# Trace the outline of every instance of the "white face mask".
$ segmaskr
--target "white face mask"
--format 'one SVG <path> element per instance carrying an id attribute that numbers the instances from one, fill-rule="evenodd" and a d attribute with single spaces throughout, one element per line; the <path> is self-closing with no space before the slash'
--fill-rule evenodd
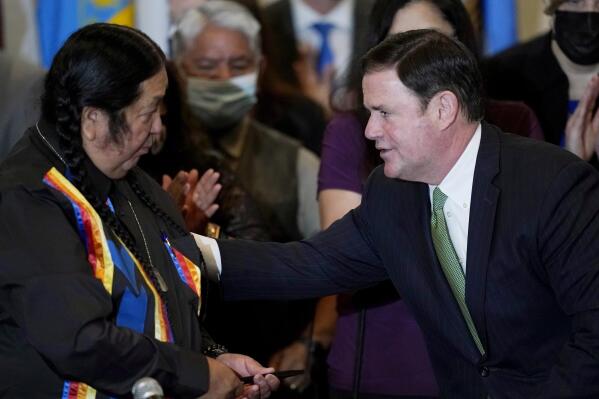
<path id="1" fill-rule="evenodd" d="M 207 129 L 215 129 L 220 130 L 235 126 L 246 116 L 256 102 L 257 72 L 239 76 L 225 81 L 210 80 L 192 77 L 187 77 L 187 94 L 188 104 L 193 115 L 200 120 Z"/>

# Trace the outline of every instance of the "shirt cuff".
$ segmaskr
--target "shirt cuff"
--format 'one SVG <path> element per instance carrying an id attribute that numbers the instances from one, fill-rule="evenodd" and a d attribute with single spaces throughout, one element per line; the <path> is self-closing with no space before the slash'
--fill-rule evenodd
<path id="1" fill-rule="evenodd" d="M 191 233 L 204 258 L 209 279 L 215 281 L 219 281 L 222 270 L 222 263 L 219 248 L 216 240 L 211 238 L 193 233 Z"/>

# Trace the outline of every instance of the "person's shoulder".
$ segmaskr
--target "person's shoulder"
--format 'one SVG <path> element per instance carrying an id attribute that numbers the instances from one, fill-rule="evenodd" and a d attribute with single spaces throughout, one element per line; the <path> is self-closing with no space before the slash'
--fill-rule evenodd
<path id="1" fill-rule="evenodd" d="M 354 157 L 357 162 L 363 162 L 364 158 L 364 152 L 366 148 L 366 139 L 364 136 L 364 129 L 356 116 L 351 113 L 338 113 L 329 122 L 325 130 L 323 137 L 322 148 L 323 146 L 322 155 L 324 159 L 327 154 L 329 149 L 333 149 L 336 151 L 341 151 L 348 156 Z"/>
<path id="2" fill-rule="evenodd" d="M 570 152 L 550 143 L 513 134 L 504 132 L 497 128 L 501 149 L 501 172 L 520 176 L 519 180 L 526 177 L 533 179 L 546 181 L 548 184 L 565 169 L 572 165 L 576 164 L 583 168 L 593 169 L 589 164 Z"/>
<path id="3" fill-rule="evenodd" d="M 2 214 L 10 213 L 18 209 L 24 210 L 28 209 L 49 210 L 58 207 L 64 210 L 71 208 L 69 200 L 62 194 L 57 191 L 48 184 L 46 178 L 53 165 L 33 144 L 28 130 L 0 166 L 0 205 Z"/>
<path id="4" fill-rule="evenodd" d="M 9 190 L 18 187 L 27 187 L 33 189 L 39 189 L 47 187 L 43 181 L 45 174 L 50 170 L 52 166 L 48 159 L 36 148 L 31 139 L 31 132 L 33 128 L 29 128 L 22 137 L 16 144 L 0 165 L 0 190 Z"/>
<path id="5" fill-rule="evenodd" d="M 418 191 L 423 183 L 403 180 L 399 178 L 387 177 L 384 172 L 384 163 L 374 168 L 367 180 L 365 186 L 365 191 L 369 191 L 377 197 L 382 198 L 386 198 L 391 195 L 395 197 L 398 196 L 410 195 L 413 193 Z"/>
<path id="6" fill-rule="evenodd" d="M 497 62 L 522 59 L 537 58 L 550 48 L 550 37 L 547 33 L 532 39 L 504 50 L 489 58 L 489 62 Z M 540 64 L 539 67 L 543 67 Z"/>
<path id="7" fill-rule="evenodd" d="M 354 133 L 358 132 L 360 135 L 363 130 L 361 125 L 357 117 L 352 113 L 348 112 L 344 112 L 335 114 L 328 124 L 328 129 L 333 130 L 350 131 Z"/>
<path id="8" fill-rule="evenodd" d="M 535 80 L 538 75 L 547 72 L 542 69 L 547 67 L 544 63 L 550 62 L 552 56 L 550 43 L 551 37 L 546 34 L 502 51 L 497 54 L 483 60 L 481 64 L 481 69 L 487 81 L 487 85 L 491 85 L 490 95 L 493 96 L 497 90 L 502 91 L 513 86 L 518 84 L 520 78 L 527 76 L 527 80 Z M 507 87 L 492 88 L 492 87 L 498 85 Z"/>
<path id="9" fill-rule="evenodd" d="M 253 119 L 250 124 L 250 128 L 256 133 L 262 136 L 279 145 L 286 146 L 296 147 L 298 149 L 302 147 L 301 142 L 277 130 L 267 126 Z"/>
<path id="10" fill-rule="evenodd" d="M 566 162 L 579 161 L 580 158 L 556 145 L 543 141 L 529 138 L 511 133 L 505 132 L 498 127 L 491 125 L 487 126 L 493 126 L 497 133 L 501 144 L 502 150 L 505 154 L 513 154 L 520 156 L 523 154 L 535 155 L 544 158 L 549 158 L 558 162 Z M 530 161 L 530 158 L 523 157 L 522 162 Z"/>
<path id="11" fill-rule="evenodd" d="M 298 165 L 303 165 L 312 169 L 318 170 L 319 164 L 320 164 L 320 160 L 318 156 L 308 149 L 304 147 L 300 147 L 298 150 Z"/>
<path id="12" fill-rule="evenodd" d="M 384 172 L 384 165 L 378 165 L 371 173 L 365 183 L 361 203 L 361 214 L 366 218 L 370 220 L 384 223 L 385 225 L 391 221 L 397 221 L 399 216 L 404 223 L 418 214 L 417 210 L 422 204 L 428 200 L 425 188 L 428 186 L 424 183 L 408 181 L 397 178 L 387 177 Z"/>
<path id="13" fill-rule="evenodd" d="M 521 101 L 514 101 L 487 99 L 485 109 L 485 120 L 498 126 L 506 132 L 513 133 L 523 136 L 544 140 L 544 134 L 537 117 L 533 110 L 525 103 Z"/>

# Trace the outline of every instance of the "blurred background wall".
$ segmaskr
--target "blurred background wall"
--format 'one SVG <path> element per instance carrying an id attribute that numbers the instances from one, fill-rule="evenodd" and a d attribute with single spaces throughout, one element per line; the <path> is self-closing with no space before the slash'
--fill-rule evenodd
<path id="1" fill-rule="evenodd" d="M 55 9 L 60 10 L 63 6 L 71 14 L 76 14 L 75 9 L 103 8 L 107 5 L 117 8 L 125 5 L 130 8 L 129 12 L 132 24 L 147 32 L 163 49 L 167 49 L 169 26 L 168 10 L 170 5 L 185 6 L 203 0 L 54 0 L 0 0 L 0 7 L 2 7 L 2 40 L 4 44 L 4 51 L 38 65 L 48 65 L 48 43 L 40 43 L 40 31 L 44 31 L 43 23 L 40 23 L 40 9 Z M 515 40 L 524 41 L 549 29 L 548 19 L 543 13 L 543 0 L 464 0 L 473 14 L 475 22 L 479 22 L 485 42 L 489 40 L 483 26 L 494 29 L 495 35 L 504 33 L 513 21 L 513 38 L 502 38 L 503 42 L 495 46 L 487 44 L 487 48 L 492 52 L 497 51 Z M 45 25 L 58 26 L 60 18 L 64 13 L 59 13 Z M 264 6 L 278 0 L 258 0 Z M 487 14 L 481 11 L 487 4 Z M 89 15 L 84 18 L 92 20 Z M 512 20 L 506 22 L 506 18 Z"/>
<path id="2" fill-rule="evenodd" d="M 520 41 L 525 41 L 549 29 L 549 19 L 543 12 L 544 5 L 542 1 L 538 0 L 517 0 L 517 9 L 516 9 L 518 21 L 518 37 Z M 497 1 L 504 1 L 502 0 L 494 0 Z"/>

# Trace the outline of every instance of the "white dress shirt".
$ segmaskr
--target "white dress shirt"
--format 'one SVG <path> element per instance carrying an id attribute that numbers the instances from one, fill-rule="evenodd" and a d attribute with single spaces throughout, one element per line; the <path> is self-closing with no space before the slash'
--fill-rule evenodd
<path id="1" fill-rule="evenodd" d="M 202 253 L 202 255 L 206 264 L 208 278 L 213 281 L 218 281 L 222 270 L 222 262 L 218 245 L 216 240 L 212 238 L 196 234 L 192 232 L 191 234 L 195 240 L 196 244 Z"/>
<path id="2" fill-rule="evenodd" d="M 441 191 L 448 197 L 443 209 L 450 237 L 455 250 L 464 273 L 466 273 L 466 265 L 469 218 L 473 181 L 475 166 L 481 138 L 481 125 L 479 124 L 471 140 L 458 160 L 449 172 L 438 186 Z M 429 185 L 429 190 L 431 205 L 432 209 L 432 199 L 433 191 L 437 186 Z"/>
<path id="3" fill-rule="evenodd" d="M 353 35 L 354 31 L 354 17 L 353 13 L 355 0 L 342 0 L 330 11 L 324 15 L 317 12 L 301 0 L 291 0 L 292 20 L 296 39 L 298 43 L 306 43 L 317 52 L 321 46 L 321 40 L 320 36 L 312 26 L 316 22 L 331 23 L 334 27 L 329 34 L 329 42 L 334 55 L 334 64 L 336 72 L 338 78 L 344 74 L 349 63 L 352 52 Z"/>

